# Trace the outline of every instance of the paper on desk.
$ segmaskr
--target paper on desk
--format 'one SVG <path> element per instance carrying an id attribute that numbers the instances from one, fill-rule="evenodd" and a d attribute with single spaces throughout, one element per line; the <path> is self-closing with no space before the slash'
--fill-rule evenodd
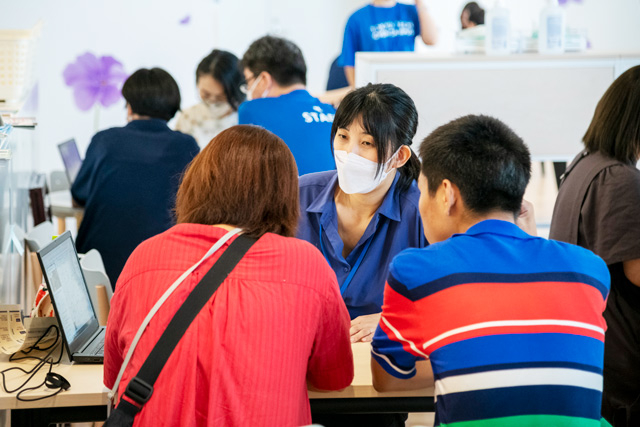
<path id="1" fill-rule="evenodd" d="M 24 325 L 21 316 L 21 310 L 19 305 L 0 305 L 0 351 L 6 354 L 12 354 L 24 349 L 28 348 L 37 342 L 40 337 L 44 334 L 48 327 L 56 323 L 56 319 L 49 317 L 40 317 L 32 318 L 27 330 Z M 52 330 L 40 343 L 45 346 L 56 338 L 56 333 Z"/>

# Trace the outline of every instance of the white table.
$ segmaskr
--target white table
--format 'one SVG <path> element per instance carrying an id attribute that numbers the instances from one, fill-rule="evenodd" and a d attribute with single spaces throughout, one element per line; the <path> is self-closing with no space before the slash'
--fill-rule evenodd
<path id="1" fill-rule="evenodd" d="M 63 359 L 63 363 L 53 367 L 53 371 L 65 377 L 71 385 L 69 389 L 60 393 L 53 397 L 31 402 L 23 402 L 16 399 L 16 393 L 8 394 L 0 390 L 0 410 L 11 410 L 11 426 L 18 426 L 46 426 L 50 423 L 61 422 L 81 422 L 102 420 L 106 419 L 107 391 L 103 384 L 103 365 L 73 364 Z M 15 366 L 28 370 L 37 363 L 32 360 L 16 362 L 0 361 L 0 371 Z M 14 371 L 6 374 L 8 387 L 14 388 L 22 383 L 27 376 L 18 371 Z M 56 390 L 43 387 L 35 391 L 26 393 L 21 397 L 28 398 L 45 397 Z M 44 366 L 30 382 L 30 387 L 43 381 L 49 366 Z M 58 354 L 57 349 L 54 354 Z"/>
<path id="2" fill-rule="evenodd" d="M 352 347 L 354 359 L 354 380 L 350 386 L 340 392 L 309 392 L 312 413 L 397 413 L 420 412 L 434 412 L 434 391 L 433 387 L 418 390 L 389 392 L 380 393 L 373 388 L 370 364 L 370 343 L 354 343 Z"/>
<path id="3" fill-rule="evenodd" d="M 67 217 L 75 217 L 77 222 L 78 228 L 79 226 L 84 212 L 83 208 L 73 206 L 71 193 L 67 190 L 57 191 L 49 193 L 49 198 L 51 209 L 51 214 L 58 218 L 58 234 L 62 234 L 66 228 L 66 224 L 65 222 Z"/>
<path id="4" fill-rule="evenodd" d="M 33 402 L 20 402 L 15 397 L 15 393 L 9 394 L 0 391 L 0 410 L 11 410 L 12 426 L 37 425 L 45 426 L 49 423 L 99 421 L 106 419 L 107 389 L 103 384 L 103 364 L 72 364 L 64 360 L 61 364 L 54 367 L 53 371 L 65 377 L 72 384 L 69 389 L 51 398 Z M 354 379 L 351 385 L 341 392 L 309 392 L 312 413 L 383 413 L 434 412 L 433 388 L 412 391 L 379 393 L 373 388 L 370 367 L 370 343 L 357 343 L 352 346 L 354 357 Z M 34 365 L 35 361 L 14 362 L 2 361 L 0 365 L 0 371 L 9 367 L 20 366 L 28 369 Z M 16 373 L 8 376 L 8 387 L 14 387 L 24 381 L 25 375 Z M 52 390 L 42 388 L 28 394 L 28 398 L 42 397 L 51 394 Z M 48 369 L 42 368 L 31 384 L 36 384 L 43 380 Z"/>

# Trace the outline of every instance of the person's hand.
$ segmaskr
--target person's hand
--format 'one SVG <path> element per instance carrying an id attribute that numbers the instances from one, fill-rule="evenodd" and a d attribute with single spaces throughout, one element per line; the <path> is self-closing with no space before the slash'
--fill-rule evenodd
<path id="1" fill-rule="evenodd" d="M 345 96 L 355 88 L 351 87 L 346 87 L 344 88 L 336 89 L 325 92 L 321 94 L 317 94 L 316 97 L 322 102 L 327 104 L 331 104 L 333 107 L 337 109 L 340 103 Z"/>
<path id="2" fill-rule="evenodd" d="M 370 342 L 380 320 L 381 313 L 374 314 L 360 316 L 352 320 L 351 323 L 350 334 L 352 343 L 359 342 Z"/>
<path id="3" fill-rule="evenodd" d="M 415 34 L 420 36 L 423 41 L 426 45 L 435 45 L 438 37 L 437 33 L 438 33 L 435 22 L 430 13 L 426 4 L 427 2 L 424 0 L 415 0 L 416 7 L 420 24 L 420 34 Z"/>
<path id="4" fill-rule="evenodd" d="M 415 0 L 415 3 L 416 7 L 419 11 L 427 6 L 425 0 Z"/>
<path id="5" fill-rule="evenodd" d="M 523 199 L 521 206 L 520 211 L 515 223 L 524 231 L 529 234 L 533 236 L 537 236 L 537 229 L 535 221 L 534 208 L 532 203 L 528 201 Z"/>

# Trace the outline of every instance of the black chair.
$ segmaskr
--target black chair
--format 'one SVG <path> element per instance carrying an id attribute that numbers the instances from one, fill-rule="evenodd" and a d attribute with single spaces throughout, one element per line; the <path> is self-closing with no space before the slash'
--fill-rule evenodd
<path id="1" fill-rule="evenodd" d="M 326 90 L 328 91 L 336 89 L 340 89 L 349 86 L 349 85 L 344 72 L 344 68 L 338 65 L 339 56 L 332 63 L 330 67 L 328 80 Z"/>

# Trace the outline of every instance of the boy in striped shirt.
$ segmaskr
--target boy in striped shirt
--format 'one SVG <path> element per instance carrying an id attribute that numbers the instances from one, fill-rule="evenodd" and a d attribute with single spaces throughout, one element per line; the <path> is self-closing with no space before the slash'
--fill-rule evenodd
<path id="1" fill-rule="evenodd" d="M 611 279 L 605 263 L 591 252 L 576 246 L 535 237 L 522 230 L 536 233 L 531 206 L 523 203 L 523 195 L 530 177 L 531 162 L 528 148 L 513 131 L 497 119 L 484 116 L 465 116 L 438 128 L 424 140 L 420 148 L 421 166 L 419 207 L 426 236 L 431 245 L 425 248 L 405 250 L 393 259 L 385 291 L 382 317 L 372 343 L 372 367 L 374 386 L 380 391 L 402 390 L 426 387 L 435 384 L 436 406 L 436 425 L 454 427 L 499 426 L 600 426 L 605 321 L 602 317 Z"/>

